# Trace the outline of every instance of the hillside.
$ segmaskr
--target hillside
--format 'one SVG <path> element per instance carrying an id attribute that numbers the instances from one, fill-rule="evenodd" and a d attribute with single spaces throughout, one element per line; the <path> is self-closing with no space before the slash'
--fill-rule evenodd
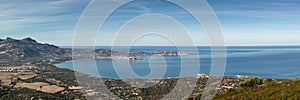
<path id="1" fill-rule="evenodd" d="M 282 100 L 299 100 L 300 98 L 300 81 L 291 81 L 287 82 L 278 83 L 270 82 L 264 84 L 264 85 L 252 87 L 249 87 L 236 90 L 231 90 L 225 93 L 217 95 L 214 99 L 219 100 L 255 100 L 277 100 L 275 99 Z"/>
<path id="2" fill-rule="evenodd" d="M 64 57 L 69 57 L 70 55 L 70 50 L 66 49 L 62 49 L 58 47 L 53 45 L 47 44 L 38 43 L 38 42 L 30 38 L 27 38 L 20 40 L 9 38 L 5 38 L 7 39 L 0 39 L 0 64 L 3 65 L 17 64 L 24 63 L 31 61 L 44 60 L 54 59 L 58 59 Z"/>
<path id="3" fill-rule="evenodd" d="M 142 56 L 149 56 L 153 55 L 164 56 L 184 56 L 189 55 L 186 53 L 179 53 L 178 51 L 170 50 L 161 50 L 154 52 L 145 52 L 143 51 L 126 53 L 124 52 L 120 52 L 104 49 L 98 49 L 94 50 L 88 49 L 77 49 L 73 50 L 70 48 L 60 48 L 57 46 L 49 44 L 45 44 L 39 43 L 36 41 L 30 38 L 26 38 L 19 40 L 11 38 L 8 38 L 4 39 L 0 39 L 0 66 L 5 66 L 20 65 L 37 63 L 53 61 L 51 62 L 59 62 L 69 60 L 71 60 L 73 55 L 74 59 L 95 59 L 93 58 L 100 59 L 117 59 L 138 60 L 143 60 Z"/>

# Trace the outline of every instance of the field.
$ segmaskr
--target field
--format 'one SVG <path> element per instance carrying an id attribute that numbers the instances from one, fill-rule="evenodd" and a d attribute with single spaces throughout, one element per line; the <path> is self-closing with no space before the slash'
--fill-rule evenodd
<path id="1" fill-rule="evenodd" d="M 4 85 L 9 85 L 13 79 L 19 78 L 23 80 L 25 80 L 36 76 L 36 74 L 32 72 L 16 73 L 18 72 L 0 72 L 0 76 L 1 84 Z"/>
<path id="2" fill-rule="evenodd" d="M 0 72 L 0 76 L 1 84 L 3 85 L 7 85 L 11 83 L 11 80 L 13 76 L 17 75 L 17 73 L 12 73 L 4 72 Z"/>
<path id="3" fill-rule="evenodd" d="M 12 80 L 16 80 L 18 78 L 24 80 L 30 79 L 31 78 L 36 76 L 38 75 L 31 70 L 36 67 L 31 66 L 12 66 L 10 67 L 0 67 L 0 76 L 1 84 L 4 85 L 8 85 L 10 84 Z"/>
<path id="4" fill-rule="evenodd" d="M 19 74 L 18 73 L 18 78 L 23 79 L 21 80 L 26 80 L 31 78 L 37 76 L 35 73 L 31 72 L 27 72 Z"/>
<path id="5" fill-rule="evenodd" d="M 43 86 L 41 91 L 48 93 L 56 93 L 60 91 L 63 91 L 65 88 L 54 85 L 49 85 L 47 86 Z"/>
<path id="6" fill-rule="evenodd" d="M 35 90 L 44 92 L 49 93 L 56 93 L 65 89 L 62 87 L 61 87 L 54 85 L 50 85 L 47 83 L 40 82 L 36 82 L 34 83 L 17 83 L 15 87 L 17 88 L 21 87 L 22 88 L 26 88 L 33 89 Z"/>

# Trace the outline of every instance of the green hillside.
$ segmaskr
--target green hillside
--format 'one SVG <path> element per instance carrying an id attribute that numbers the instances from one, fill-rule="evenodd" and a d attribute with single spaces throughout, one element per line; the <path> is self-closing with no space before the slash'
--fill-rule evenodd
<path id="1" fill-rule="evenodd" d="M 279 100 L 277 99 L 284 100 L 299 100 L 300 98 L 300 81 L 291 81 L 279 83 L 269 80 L 265 80 L 263 84 L 264 85 L 255 86 L 255 85 L 252 87 L 244 87 L 240 89 L 236 90 L 231 90 L 225 93 L 215 96 L 214 99 L 219 100 L 254 100 L 252 99 L 259 100 Z"/>

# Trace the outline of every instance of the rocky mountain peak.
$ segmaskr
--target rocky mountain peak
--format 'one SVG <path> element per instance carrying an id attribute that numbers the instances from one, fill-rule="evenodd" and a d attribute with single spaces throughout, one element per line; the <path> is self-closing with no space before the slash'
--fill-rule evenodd
<path id="1" fill-rule="evenodd" d="M 29 38 L 25 38 L 21 40 L 23 42 L 32 43 L 36 43 L 38 42 L 33 39 L 28 37 Z"/>
<path id="2" fill-rule="evenodd" d="M 8 37 L 3 41 L 7 42 L 11 42 L 16 40 L 15 39 Z"/>

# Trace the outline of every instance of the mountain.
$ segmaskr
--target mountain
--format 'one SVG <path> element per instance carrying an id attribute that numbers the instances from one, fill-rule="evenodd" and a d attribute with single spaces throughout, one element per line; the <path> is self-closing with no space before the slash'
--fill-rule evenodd
<path id="1" fill-rule="evenodd" d="M 117 59 L 138 60 L 142 60 L 141 56 L 149 56 L 153 55 L 164 56 L 180 56 L 187 55 L 187 53 L 179 53 L 178 51 L 170 50 L 162 50 L 155 52 L 145 52 L 143 51 L 126 53 L 109 50 L 103 49 L 98 49 L 94 50 L 88 49 L 76 49 L 72 50 L 71 48 L 60 48 L 57 46 L 45 43 L 46 44 L 39 43 L 36 41 L 30 38 L 26 38 L 19 40 L 11 38 L 8 38 L 4 39 L 0 39 L 0 65 L 4 65 L 8 66 L 17 65 L 30 64 L 38 62 L 59 62 L 68 60 L 72 60 L 72 55 L 75 60 L 86 59 Z"/>
<path id="2" fill-rule="evenodd" d="M 0 39 L 0 64 L 2 64 L 10 62 L 26 62 L 36 60 L 56 59 L 64 57 L 70 57 L 70 50 L 66 49 L 62 49 L 58 47 L 53 45 L 47 44 L 38 43 L 38 42 L 30 38 L 27 38 L 20 40 L 9 38 L 5 38 L 7 39 Z"/>
<path id="3" fill-rule="evenodd" d="M 4 66 L 4 65 L 8 66 L 17 65 L 30 64 L 38 62 L 38 63 L 49 62 L 49 61 L 54 62 L 58 62 L 67 60 L 71 60 L 72 56 L 72 49 L 70 48 L 60 48 L 57 46 L 45 43 L 46 44 L 39 43 L 36 41 L 30 38 L 26 38 L 19 40 L 11 38 L 7 38 L 5 39 L 0 39 L 0 65 Z M 74 49 L 73 51 L 73 55 L 74 59 L 78 60 L 79 59 L 94 59 L 92 58 L 101 59 L 135 59 L 130 56 L 123 53 L 120 53 L 115 51 L 103 49 L 92 50 L 88 49 Z"/>

